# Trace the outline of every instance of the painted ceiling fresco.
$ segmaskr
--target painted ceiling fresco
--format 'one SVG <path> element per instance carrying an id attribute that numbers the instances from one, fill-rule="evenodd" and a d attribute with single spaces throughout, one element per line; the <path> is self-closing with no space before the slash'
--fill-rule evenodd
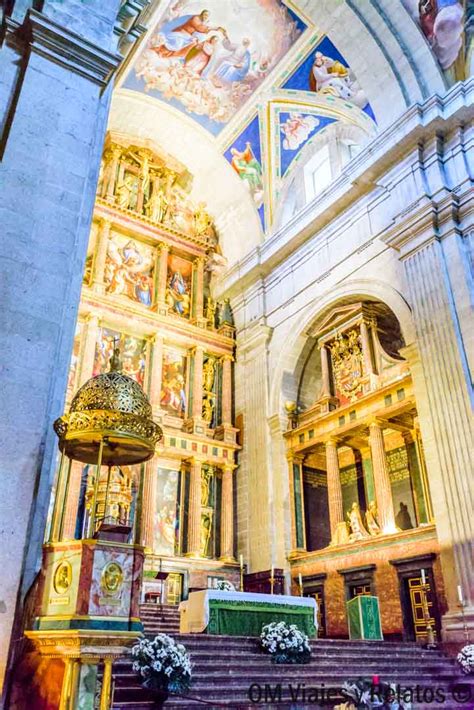
<path id="1" fill-rule="evenodd" d="M 179 0 L 170 5 L 165 16 L 153 31 L 125 83 L 125 88 L 143 91 L 164 100 L 192 117 L 216 136 L 257 89 L 306 28 L 302 20 L 280 0 Z"/>
<path id="2" fill-rule="evenodd" d="M 464 10 L 462 4 L 457 0 L 400 0 L 418 26 L 429 44 L 441 67 L 445 71 L 451 69 L 460 55 L 463 43 Z"/>

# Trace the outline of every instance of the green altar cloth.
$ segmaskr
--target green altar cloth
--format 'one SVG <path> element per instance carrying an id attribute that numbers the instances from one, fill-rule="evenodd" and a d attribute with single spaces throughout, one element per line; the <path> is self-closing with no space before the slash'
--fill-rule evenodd
<path id="1" fill-rule="evenodd" d="M 180 633 L 203 633 L 236 636 L 259 636 L 264 625 L 273 622 L 283 621 L 289 624 L 294 624 L 311 638 L 316 635 L 316 604 L 315 599 L 290 596 L 208 590 L 189 594 L 189 600 L 180 604 Z"/>
<path id="2" fill-rule="evenodd" d="M 377 640 L 383 640 L 380 617 L 379 605 L 379 601 L 377 597 L 362 595 L 354 598 L 347 602 L 347 610 L 350 639 Z"/>

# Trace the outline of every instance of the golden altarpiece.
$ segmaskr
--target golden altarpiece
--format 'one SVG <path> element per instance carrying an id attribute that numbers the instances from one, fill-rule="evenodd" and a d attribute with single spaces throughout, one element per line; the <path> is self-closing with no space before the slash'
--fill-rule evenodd
<path id="1" fill-rule="evenodd" d="M 427 577 L 433 594 L 436 584 L 443 586 L 439 562 L 433 563 L 439 551 L 434 524 L 416 404 L 409 365 L 403 357 L 403 342 L 397 319 L 383 303 L 363 302 L 336 306 L 321 319 L 310 334 L 312 349 L 300 378 L 299 402 L 287 402 L 288 430 L 285 435 L 290 479 L 292 550 L 289 556 L 294 580 L 301 574 L 305 593 L 314 593 L 323 612 L 328 611 L 329 635 L 344 635 L 345 601 L 360 594 L 378 594 L 382 598 L 399 597 L 397 588 L 392 588 L 399 577 L 401 608 L 387 612 L 383 628 L 400 630 L 403 621 L 408 636 L 424 636 L 426 625 L 420 610 L 422 578 Z M 308 390 L 313 391 L 315 381 L 321 386 L 314 401 L 308 399 Z M 313 389 L 309 385 L 308 372 L 313 373 Z M 430 610 L 437 601 L 430 596 Z"/>
<path id="2" fill-rule="evenodd" d="M 92 376 L 106 371 L 115 348 L 121 360 L 123 373 L 139 382 L 150 399 L 154 420 L 163 428 L 163 439 L 154 458 L 144 465 L 142 511 L 137 511 L 138 466 L 114 467 L 107 481 L 105 469 L 98 484 L 97 509 L 92 511 L 94 472 L 74 462 L 65 515 L 65 537 L 78 538 L 93 519 L 141 524 L 141 540 L 146 552 L 143 594 L 161 593 L 163 602 L 176 604 L 187 590 L 215 583 L 215 578 L 235 575 L 234 538 L 234 477 L 237 430 L 233 426 L 232 367 L 235 342 L 232 313 L 228 303 L 214 303 L 211 285 L 217 271 L 225 265 L 214 224 L 204 204 L 191 199 L 192 176 L 183 165 L 147 141 L 130 140 L 127 136 L 110 133 L 106 139 L 99 180 L 68 386 L 67 399 Z M 163 590 L 155 578 L 158 569 L 169 573 Z M 104 508 L 106 489 L 109 503 Z"/>

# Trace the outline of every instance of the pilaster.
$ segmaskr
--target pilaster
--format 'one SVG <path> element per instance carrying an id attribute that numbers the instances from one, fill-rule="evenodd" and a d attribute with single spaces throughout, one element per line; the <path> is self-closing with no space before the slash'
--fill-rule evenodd
<path id="1" fill-rule="evenodd" d="M 234 548 L 234 511 L 233 480 L 235 465 L 223 466 L 222 475 L 222 492 L 221 515 L 221 559 L 227 562 L 231 562 L 235 561 L 233 552 Z"/>

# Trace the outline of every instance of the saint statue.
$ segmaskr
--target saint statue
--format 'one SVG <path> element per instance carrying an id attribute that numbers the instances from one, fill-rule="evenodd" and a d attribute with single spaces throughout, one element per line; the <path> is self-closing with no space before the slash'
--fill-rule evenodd
<path id="1" fill-rule="evenodd" d="M 203 367 L 203 388 L 205 392 L 210 393 L 212 392 L 214 383 L 215 375 L 215 366 L 216 362 L 214 357 L 208 357 Z"/>
<path id="2" fill-rule="evenodd" d="M 117 186 L 116 193 L 117 204 L 119 208 L 126 209 L 131 208 L 132 197 L 134 192 L 135 185 L 135 181 L 134 177 L 130 174 L 126 174 L 122 182 Z"/>
<path id="3" fill-rule="evenodd" d="M 205 314 L 208 321 L 208 323 L 211 328 L 215 328 L 215 323 L 216 303 L 211 296 L 208 296 L 206 304 L 206 310 Z"/>
<path id="4" fill-rule="evenodd" d="M 368 509 L 365 514 L 365 520 L 367 529 L 370 535 L 373 536 L 379 535 L 381 531 L 377 521 L 377 507 L 375 501 L 370 501 Z"/>
<path id="5" fill-rule="evenodd" d="M 205 422 L 209 427 L 211 425 L 214 409 L 214 401 L 212 396 L 205 395 L 203 399 L 202 412 L 202 417 Z"/>
<path id="6" fill-rule="evenodd" d="M 146 202 L 145 209 L 146 216 L 155 222 L 159 223 L 163 222 L 165 216 L 167 211 L 168 201 L 165 195 L 164 190 L 155 183 L 152 194 Z"/>
<path id="7" fill-rule="evenodd" d="M 351 542 L 369 537 L 369 535 L 364 526 L 363 523 L 359 505 L 357 502 L 354 502 L 351 508 L 347 514 L 351 531 L 349 538 Z"/>

